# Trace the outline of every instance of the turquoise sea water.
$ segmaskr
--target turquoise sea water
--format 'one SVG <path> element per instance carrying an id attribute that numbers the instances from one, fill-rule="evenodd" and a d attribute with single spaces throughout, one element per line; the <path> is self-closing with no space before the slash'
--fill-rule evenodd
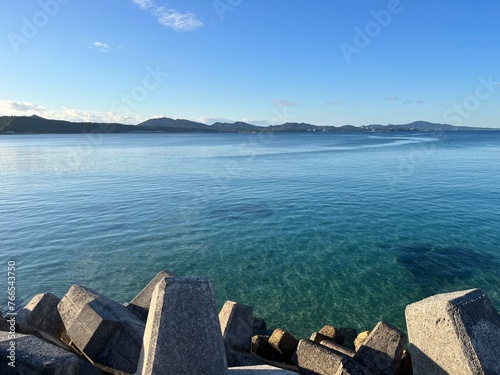
<path id="1" fill-rule="evenodd" d="M 74 282 L 91 287 L 123 303 L 131 299 L 159 270 L 166 268 L 180 275 L 202 275 L 211 277 L 219 307 L 227 298 L 254 306 L 255 314 L 266 319 L 269 327 L 284 327 L 299 337 L 305 337 L 326 323 L 369 330 L 380 319 L 405 329 L 404 306 L 434 293 L 480 287 L 500 309 L 500 132 L 447 133 L 279 134 L 186 134 L 28 135 L 0 136 L 0 274 L 3 293 L 0 301 L 6 301 L 7 261 L 17 262 L 17 302 L 27 302 L 35 293 L 52 292 L 61 297 Z"/>

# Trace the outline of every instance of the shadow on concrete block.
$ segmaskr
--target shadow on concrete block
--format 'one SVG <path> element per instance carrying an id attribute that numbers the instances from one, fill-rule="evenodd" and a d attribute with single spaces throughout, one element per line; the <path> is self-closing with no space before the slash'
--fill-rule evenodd
<path id="1" fill-rule="evenodd" d="M 251 340 L 253 332 L 253 307 L 231 301 L 226 301 L 219 314 L 219 319 L 222 333 L 226 347 L 233 349 L 247 351 L 249 352 L 251 348 Z"/>
<path id="2" fill-rule="evenodd" d="M 415 375 L 431 375 L 449 373 L 454 375 L 471 374 L 500 374 L 500 316 L 487 297 L 479 288 L 462 291 L 435 295 L 407 306 L 405 312 L 410 344 L 413 369 Z"/>
<path id="3" fill-rule="evenodd" d="M 371 332 L 355 354 L 354 359 L 372 371 L 375 375 L 396 374 L 399 367 L 406 341 L 406 337 L 405 333 L 390 325 L 384 322 L 379 322 Z"/>
<path id="4" fill-rule="evenodd" d="M 74 345 L 87 357 L 94 363 L 109 372 L 116 373 L 124 372 L 133 374 L 136 370 L 141 350 L 144 329 L 144 323 L 124 306 L 112 300 L 93 290 L 74 284 L 59 303 L 58 308 L 68 336 Z"/>
<path id="5" fill-rule="evenodd" d="M 15 338 L 6 332 L 0 332 L 0 374 L 5 375 L 37 375 L 41 374 L 48 375 L 101 375 L 102 371 L 76 355 L 44 341 L 34 336 L 25 334 L 15 334 Z"/>
<path id="6" fill-rule="evenodd" d="M 64 331 L 64 326 L 57 307 L 61 299 L 50 293 L 45 293 L 34 296 L 28 304 L 24 308 L 20 310 L 16 318 L 16 322 L 24 332 L 34 334 L 41 331 L 56 338 L 60 338 Z"/>

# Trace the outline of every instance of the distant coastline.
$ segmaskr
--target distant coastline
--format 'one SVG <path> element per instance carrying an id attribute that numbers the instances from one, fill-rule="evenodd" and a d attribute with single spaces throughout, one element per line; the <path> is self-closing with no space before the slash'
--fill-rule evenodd
<path id="1" fill-rule="evenodd" d="M 182 119 L 159 118 L 151 119 L 136 125 L 112 123 L 75 122 L 47 119 L 34 115 L 32 116 L 0 116 L 0 134 L 53 134 L 100 133 L 133 133 L 138 132 L 145 133 L 246 133 L 295 132 L 409 132 L 415 131 L 420 132 L 474 131 L 500 131 L 500 128 L 496 128 L 457 126 L 421 121 L 397 125 L 393 124 L 383 125 L 375 124 L 359 126 L 348 125 L 338 126 L 321 126 L 305 123 L 292 123 L 288 122 L 280 125 L 258 126 L 243 122 L 225 123 L 217 122 L 210 125 Z"/>

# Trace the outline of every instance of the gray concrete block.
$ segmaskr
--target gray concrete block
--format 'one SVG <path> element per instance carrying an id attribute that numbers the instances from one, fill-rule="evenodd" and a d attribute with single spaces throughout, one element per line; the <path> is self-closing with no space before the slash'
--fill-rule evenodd
<path id="1" fill-rule="evenodd" d="M 320 344 L 350 357 L 354 357 L 355 353 L 356 352 L 351 349 L 347 348 L 341 345 L 329 340 L 325 340 L 320 342 Z"/>
<path id="2" fill-rule="evenodd" d="M 101 375 L 101 371 L 76 355 L 44 341 L 34 336 L 25 334 L 16 333 L 14 339 L 6 332 L 0 332 L 0 373 L 4 375 L 16 374 L 31 375 L 36 375 L 40 374 L 49 375 Z M 13 362 L 15 368 L 8 364 Z"/>
<path id="3" fill-rule="evenodd" d="M 58 308 L 68 336 L 74 345 L 91 360 L 97 365 L 105 368 L 107 372 L 118 373 L 123 372 L 132 373 L 136 371 L 142 345 L 142 339 L 145 327 L 143 322 L 124 306 L 108 298 L 97 292 L 78 285 L 73 285 L 59 303 Z"/>
<path id="4" fill-rule="evenodd" d="M 406 341 L 406 337 L 405 333 L 388 324 L 383 322 L 379 322 L 372 331 L 355 354 L 354 359 L 372 371 L 375 375 L 390 375 L 395 374 L 398 369 Z"/>
<path id="5" fill-rule="evenodd" d="M 296 354 L 297 366 L 301 375 L 374 375 L 367 368 L 353 360 L 351 357 L 309 340 L 300 340 Z"/>
<path id="6" fill-rule="evenodd" d="M 227 373 L 229 375 L 288 375 L 296 375 L 296 373 L 294 372 L 275 367 L 267 365 L 257 365 L 259 366 L 254 366 L 238 367 L 230 368 Z"/>
<path id="7" fill-rule="evenodd" d="M 230 301 L 226 301 L 219 314 L 219 320 L 220 322 L 222 335 L 225 343 L 228 348 L 241 350 L 250 351 L 251 347 L 251 340 L 253 332 L 253 307 Z"/>
<path id="8" fill-rule="evenodd" d="M 143 375 L 155 374 L 200 375 L 224 375 L 227 368 L 226 355 L 211 284 L 208 278 L 166 278 L 156 285 L 152 298 L 144 336 L 144 342 L 138 372 Z"/>
<path id="9" fill-rule="evenodd" d="M 298 344 L 298 340 L 291 334 L 281 329 L 275 329 L 270 337 L 268 341 L 271 346 L 279 353 L 283 356 L 285 360 L 290 360 L 294 354 Z"/>
<path id="10" fill-rule="evenodd" d="M 16 322 L 24 332 L 29 333 L 43 332 L 56 338 L 60 338 L 64 331 L 64 326 L 59 312 L 57 306 L 61 299 L 50 293 L 45 293 L 34 296 L 28 304 L 24 308 L 20 310 L 16 318 Z"/>
<path id="11" fill-rule="evenodd" d="M 72 352 L 77 354 L 81 353 L 75 348 L 60 339 L 56 338 L 53 336 L 45 333 L 41 331 L 36 331 L 33 335 L 53 345 L 55 345 L 66 351 Z M 70 340 L 67 341 L 70 342 Z"/>
<path id="12" fill-rule="evenodd" d="M 143 289 L 126 307 L 135 314 L 139 317 L 145 322 L 147 318 L 151 301 L 152 294 L 157 283 L 169 277 L 175 277 L 175 274 L 167 270 L 161 270 Z"/>
<path id="13" fill-rule="evenodd" d="M 420 375 L 451 374 L 455 375 L 470 374 L 500 374 L 500 317 L 488 298 L 481 290 L 476 289 L 435 295 L 407 306 L 405 311 L 414 375 Z"/>
<path id="14" fill-rule="evenodd" d="M 346 356 L 310 340 L 300 340 L 296 352 L 295 360 L 300 373 L 304 375 L 335 375 L 340 367 L 341 369 L 341 364 L 346 361 Z"/>

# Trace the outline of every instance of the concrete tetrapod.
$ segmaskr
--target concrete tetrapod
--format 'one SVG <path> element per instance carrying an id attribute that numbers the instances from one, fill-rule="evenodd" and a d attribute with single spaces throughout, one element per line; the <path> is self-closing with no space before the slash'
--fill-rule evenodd
<path id="1" fill-rule="evenodd" d="M 59 313 L 57 309 L 60 299 L 51 293 L 45 293 L 34 296 L 28 304 L 24 308 L 20 310 L 16 318 L 16 322 L 24 332 L 33 333 L 40 331 L 59 339 L 64 330 L 64 326 Z"/>
<path id="2" fill-rule="evenodd" d="M 253 307 L 230 301 L 226 301 L 219 314 L 219 319 L 221 327 L 221 330 L 226 346 L 231 349 L 237 349 L 245 351 L 250 351 L 251 347 L 251 340 L 253 332 Z"/>
<path id="3" fill-rule="evenodd" d="M 348 356 L 317 343 L 309 340 L 300 340 L 296 352 L 296 361 L 300 374 L 305 375 L 355 375 L 373 375 L 369 370 Z"/>
<path id="4" fill-rule="evenodd" d="M 137 374 L 148 375 L 172 374 L 181 375 L 225 375 L 227 368 L 226 355 L 211 284 L 209 278 L 188 278 L 177 277 L 166 278 L 157 284 L 153 293 L 145 331 L 142 351 Z"/>
<path id="5" fill-rule="evenodd" d="M 391 375 L 396 374 L 402 355 L 404 347 L 406 343 L 406 336 L 403 332 L 388 324 L 380 321 L 371 332 L 355 354 L 354 359 L 368 368 L 376 375 Z"/>
<path id="6" fill-rule="evenodd" d="M 77 285 L 73 285 L 59 303 L 58 308 L 68 336 L 80 351 L 98 366 L 111 373 L 132 373 L 136 371 L 141 349 L 144 329 L 144 323 L 124 306 L 112 300 L 93 290 Z"/>
<path id="7" fill-rule="evenodd" d="M 500 316 L 487 297 L 479 288 L 457 292 L 438 294 L 407 306 L 405 312 L 411 351 L 413 369 L 414 375 L 437 375 L 450 374 L 457 375 L 474 374 L 496 375 L 500 374 Z"/>
<path id="8" fill-rule="evenodd" d="M 151 298 L 157 283 L 168 277 L 175 277 L 175 274 L 167 270 L 162 270 L 155 276 L 131 302 L 125 307 L 135 314 L 145 322 L 147 318 L 151 301 Z"/>

